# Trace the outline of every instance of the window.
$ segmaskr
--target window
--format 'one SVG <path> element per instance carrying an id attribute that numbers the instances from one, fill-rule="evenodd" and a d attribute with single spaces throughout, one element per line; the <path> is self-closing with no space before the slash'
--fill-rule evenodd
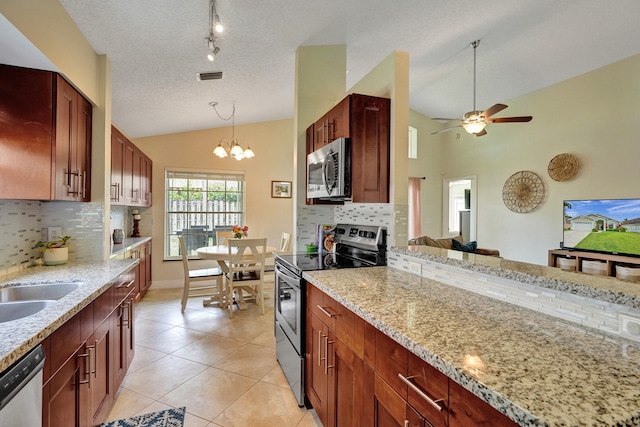
<path id="1" fill-rule="evenodd" d="M 165 248 L 164 259 L 180 259 L 181 255 L 179 245 L 178 236 L 185 235 L 185 245 L 190 256 L 195 256 L 195 249 L 199 247 L 216 244 L 216 231 L 230 230 L 233 225 L 244 225 L 244 209 L 245 181 L 244 172 L 216 172 L 176 170 L 166 170 Z"/>

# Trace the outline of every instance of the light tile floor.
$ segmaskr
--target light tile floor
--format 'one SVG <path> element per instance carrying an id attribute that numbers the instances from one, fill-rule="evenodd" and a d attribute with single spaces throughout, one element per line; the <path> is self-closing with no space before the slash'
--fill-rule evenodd
<path id="1" fill-rule="evenodd" d="M 107 417 L 108 421 L 174 407 L 186 406 L 185 427 L 243 426 L 264 427 L 321 427 L 315 412 L 298 406 L 276 359 L 273 326 L 273 278 L 265 284 L 265 314 L 261 315 L 257 306 L 249 302 L 247 310 L 234 312 L 234 319 L 229 319 L 226 311 L 217 307 L 203 307 L 201 298 L 190 298 L 184 315 L 180 311 L 181 289 L 150 290 L 136 307 L 135 322 L 136 353 L 129 371 L 116 395 L 114 403 Z"/>

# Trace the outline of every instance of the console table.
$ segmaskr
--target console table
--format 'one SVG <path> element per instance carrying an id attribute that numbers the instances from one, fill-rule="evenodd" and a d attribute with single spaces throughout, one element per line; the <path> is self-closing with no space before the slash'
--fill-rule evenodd
<path id="1" fill-rule="evenodd" d="M 640 267 L 640 257 L 634 257 L 621 255 L 607 254 L 574 250 L 556 249 L 554 250 L 549 250 L 548 257 L 548 265 L 552 267 L 557 267 L 557 258 L 576 258 L 576 271 L 582 271 L 582 261 L 592 261 L 590 260 L 606 261 L 606 270 L 608 276 L 616 276 L 616 265 L 625 266 Z"/>

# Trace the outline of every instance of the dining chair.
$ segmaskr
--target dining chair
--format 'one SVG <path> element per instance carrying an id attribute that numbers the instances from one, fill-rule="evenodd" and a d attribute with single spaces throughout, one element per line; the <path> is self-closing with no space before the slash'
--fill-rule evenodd
<path id="1" fill-rule="evenodd" d="M 223 288 L 222 277 L 222 272 L 220 268 L 190 269 L 184 236 L 178 236 L 182 259 L 184 274 L 184 280 L 182 297 L 181 302 L 181 312 L 184 313 L 188 297 L 210 297 L 209 302 L 218 302 L 220 307 L 223 307 L 225 297 Z M 207 300 L 203 300 L 203 305 L 208 305 Z"/>
<path id="2" fill-rule="evenodd" d="M 291 238 L 291 234 L 286 232 L 282 232 L 281 237 L 279 249 L 278 251 L 282 253 L 287 252 L 289 248 Z M 275 268 L 275 261 L 273 257 L 274 256 L 270 256 L 265 259 L 265 271 L 269 272 L 273 272 Z"/>
<path id="3" fill-rule="evenodd" d="M 234 237 L 234 235 L 232 231 L 216 231 L 216 245 L 227 245 L 227 240 Z"/>
<path id="4" fill-rule="evenodd" d="M 225 285 L 227 294 L 226 298 L 226 302 L 229 314 L 229 318 L 233 318 L 234 291 L 236 292 L 238 305 L 244 304 L 245 298 L 254 299 L 260 308 L 261 314 L 264 314 L 264 273 L 266 248 L 267 238 L 248 238 L 238 239 L 232 238 L 227 241 L 229 255 L 228 270 L 225 274 Z"/>

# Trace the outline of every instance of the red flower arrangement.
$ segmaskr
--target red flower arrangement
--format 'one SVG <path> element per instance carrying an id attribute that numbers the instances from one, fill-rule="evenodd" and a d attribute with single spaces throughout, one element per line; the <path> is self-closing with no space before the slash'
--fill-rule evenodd
<path id="1" fill-rule="evenodd" d="M 246 225 L 242 227 L 235 225 L 232 227 L 232 231 L 234 235 L 234 238 L 239 238 L 248 237 L 248 226 L 246 226 Z"/>

